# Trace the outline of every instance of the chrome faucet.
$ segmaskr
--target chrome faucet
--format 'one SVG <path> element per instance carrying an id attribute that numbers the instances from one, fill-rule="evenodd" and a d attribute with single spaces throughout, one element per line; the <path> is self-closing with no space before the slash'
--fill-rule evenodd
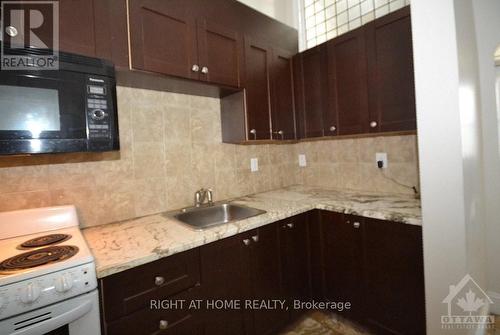
<path id="1" fill-rule="evenodd" d="M 201 207 L 205 202 L 206 199 L 207 201 L 207 205 L 209 206 L 213 206 L 213 191 L 210 189 L 205 189 L 203 188 L 195 192 L 194 203 L 195 203 L 195 207 Z"/>

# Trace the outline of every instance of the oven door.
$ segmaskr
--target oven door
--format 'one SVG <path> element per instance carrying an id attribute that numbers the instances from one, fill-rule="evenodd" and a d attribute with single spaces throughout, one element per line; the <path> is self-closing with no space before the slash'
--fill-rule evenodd
<path id="1" fill-rule="evenodd" d="M 86 105 L 85 99 L 86 79 L 85 74 L 66 71 L 1 71 L 0 76 L 0 154 L 46 153 L 55 152 L 86 151 L 87 136 Z"/>
<path id="2" fill-rule="evenodd" d="M 100 335 L 100 323 L 98 294 L 96 289 L 94 291 L 54 304 L 12 317 L 4 320 L 0 320 L 0 334 L 21 335 Z"/>

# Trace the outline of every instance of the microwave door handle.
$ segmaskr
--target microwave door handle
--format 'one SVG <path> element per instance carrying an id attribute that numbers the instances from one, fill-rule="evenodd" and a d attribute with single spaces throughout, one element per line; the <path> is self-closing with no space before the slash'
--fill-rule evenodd
<path id="1" fill-rule="evenodd" d="M 44 334 L 63 326 L 71 323 L 80 318 L 91 311 L 92 308 L 96 308 L 91 300 L 88 300 L 62 314 L 56 316 L 48 320 L 33 324 L 34 325 L 18 330 L 20 331 L 16 331 L 11 335 L 37 335 Z"/>

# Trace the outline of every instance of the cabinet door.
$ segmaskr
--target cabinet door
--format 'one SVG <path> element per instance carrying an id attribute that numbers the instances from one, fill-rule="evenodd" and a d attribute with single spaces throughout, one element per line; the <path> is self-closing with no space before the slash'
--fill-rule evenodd
<path id="1" fill-rule="evenodd" d="M 240 87 L 240 72 L 242 67 L 243 49 L 243 40 L 240 34 L 236 31 L 222 26 L 207 20 L 202 19 L 197 21 L 198 33 L 198 48 L 200 72 L 200 79 L 205 80 L 212 83 L 236 87 Z"/>
<path id="2" fill-rule="evenodd" d="M 325 45 L 321 45 L 304 52 L 301 56 L 301 60 L 302 66 L 301 70 L 302 74 L 302 81 L 301 90 L 303 107 L 301 125 L 303 128 L 302 132 L 304 138 L 319 137 L 323 136 L 323 117 L 327 110 L 327 106 L 328 82 L 326 49 Z"/>
<path id="3" fill-rule="evenodd" d="M 280 249 L 278 241 L 278 224 L 275 223 L 264 226 L 252 233 L 251 278 L 252 278 L 253 298 L 258 300 L 281 299 L 283 296 L 281 281 Z M 277 330 L 283 326 L 287 319 L 287 311 L 279 309 L 271 310 L 267 309 L 253 310 L 253 334 L 258 335 L 275 334 Z"/>
<path id="4" fill-rule="evenodd" d="M 393 131 L 416 130 L 415 94 L 411 26 L 409 6 L 370 23 L 366 28 L 369 75 L 369 95 L 370 123 L 371 131 Z"/>
<path id="5" fill-rule="evenodd" d="M 366 278 L 366 285 L 367 321 L 378 330 L 388 332 L 392 334 L 425 334 L 425 315 L 422 234 L 422 227 L 372 219 L 365 219 L 364 231 L 365 235 L 365 255 L 364 270 Z"/>
<path id="6" fill-rule="evenodd" d="M 329 108 L 325 118 L 325 135 L 339 135 L 358 134 L 368 132 L 368 101 L 367 78 L 367 71 L 364 30 L 360 28 L 334 39 L 327 43 L 328 51 L 329 87 L 330 91 L 329 98 Z"/>
<path id="7" fill-rule="evenodd" d="M 311 298 L 310 287 L 310 277 L 308 227 L 307 214 L 303 214 L 279 222 L 279 234 L 281 253 L 281 257 L 283 280 L 283 287 L 286 299 L 291 303 L 296 299 L 302 301 L 306 301 Z M 298 310 L 292 310 L 291 313 L 294 318 L 302 313 Z"/>
<path id="8" fill-rule="evenodd" d="M 351 302 L 351 309 L 344 311 L 340 314 L 356 318 L 361 316 L 363 311 L 362 305 L 364 304 L 363 297 L 362 254 L 362 236 L 363 218 L 331 212 L 323 211 L 321 220 L 324 237 L 324 260 L 325 282 L 325 298 L 329 301 Z"/>
<path id="9" fill-rule="evenodd" d="M 94 9 L 94 1 L 84 0 L 64 0 L 59 2 L 59 14 L 60 36 L 59 42 L 61 51 L 69 52 L 94 57 L 96 56 L 95 14 Z"/>
<path id="10" fill-rule="evenodd" d="M 230 300 L 234 299 L 239 300 L 249 299 L 250 295 L 250 265 L 249 267 L 251 246 L 244 243 L 249 243 L 250 239 L 249 234 L 240 234 L 216 242 L 205 245 L 200 248 L 202 281 L 201 288 L 203 291 L 203 297 L 208 300 L 212 300 L 225 299 Z M 248 315 L 243 309 L 239 310 L 221 310 L 211 309 L 204 312 L 205 328 L 205 334 L 247 334 L 248 330 L 246 328 L 249 323 Z"/>
<path id="11" fill-rule="evenodd" d="M 245 82 L 248 132 L 249 130 L 248 139 L 252 140 L 271 139 L 271 122 L 270 117 L 271 113 L 270 96 L 270 65 L 272 61 L 271 49 L 266 45 L 246 37 L 245 40 Z"/>
<path id="12" fill-rule="evenodd" d="M 129 0 L 130 35 L 132 68 L 187 78 L 198 79 L 200 72 L 192 69 L 193 65 L 198 65 L 197 55 L 196 28 L 194 16 L 185 0 L 171 0 L 167 1 L 157 0 Z"/>
<path id="13" fill-rule="evenodd" d="M 293 87 L 292 60 L 293 54 L 284 50 L 273 48 L 272 75 L 272 88 L 271 95 L 273 103 L 272 108 L 272 138 L 278 140 L 288 140 L 296 138 L 295 131 L 295 112 Z"/>
<path id="14" fill-rule="evenodd" d="M 323 265 L 324 245 L 323 241 L 324 237 L 321 221 L 321 216 L 323 211 L 318 210 L 314 210 L 307 213 L 306 216 L 308 224 L 309 232 L 310 256 L 310 271 L 311 293 L 312 298 L 318 301 L 324 299 L 324 272 Z"/>

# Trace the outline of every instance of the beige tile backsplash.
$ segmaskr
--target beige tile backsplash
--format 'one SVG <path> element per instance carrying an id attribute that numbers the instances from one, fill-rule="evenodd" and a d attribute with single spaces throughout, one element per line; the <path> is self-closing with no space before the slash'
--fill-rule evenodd
<path id="1" fill-rule="evenodd" d="M 118 100 L 121 152 L 113 153 L 48 155 L 29 157 L 0 157 L 0 211 L 56 205 L 76 204 L 83 226 L 92 226 L 188 206 L 192 204 L 194 192 L 200 187 L 213 188 L 216 201 L 296 184 L 304 184 L 336 188 L 394 193 L 412 193 L 410 190 L 384 178 L 374 166 L 375 152 L 388 152 L 389 164 L 386 174 L 405 184 L 418 185 L 416 136 L 403 136 L 309 142 L 285 145 L 262 145 L 242 146 L 221 143 L 220 103 L 218 99 L 138 89 L 118 87 Z M 250 158 L 259 158 L 259 172 L 250 173 Z M 298 168 L 298 157 L 301 153 L 306 154 L 308 166 L 304 168 Z"/>

